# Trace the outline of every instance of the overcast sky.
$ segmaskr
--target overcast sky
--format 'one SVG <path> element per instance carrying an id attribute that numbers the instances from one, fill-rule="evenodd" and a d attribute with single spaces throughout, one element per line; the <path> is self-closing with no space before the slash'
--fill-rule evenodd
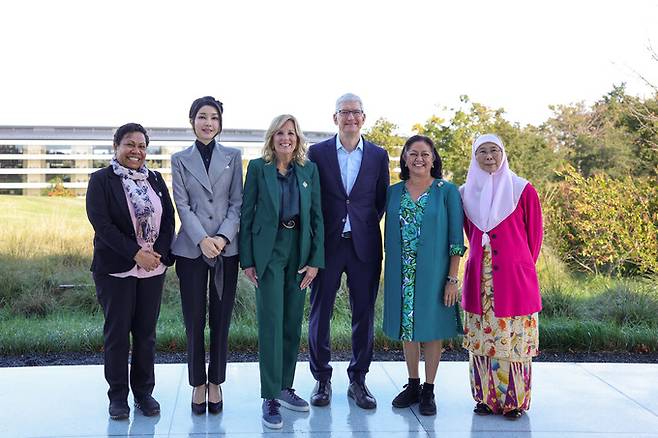
<path id="1" fill-rule="evenodd" d="M 458 104 L 461 94 L 489 106 L 506 108 L 509 121 L 538 124 L 550 115 L 549 105 L 595 100 L 623 81 L 631 94 L 646 95 L 650 90 L 635 72 L 658 84 L 658 62 L 652 60 L 647 48 L 650 43 L 658 50 L 658 1 L 623 0 L 613 1 L 538 0 L 528 1 L 343 1 L 245 1 L 57 1 L 3 1 L 0 7 L 0 124 L 93 125 L 116 126 L 132 120 L 151 127 L 186 126 L 190 101 L 208 93 L 225 102 L 225 127 L 264 129 L 276 114 L 291 113 L 298 117 L 304 130 L 333 130 L 332 114 L 336 97 L 348 91 L 361 95 L 364 101 L 368 127 L 380 116 L 399 124 L 401 134 L 411 133 L 411 126 Z"/>

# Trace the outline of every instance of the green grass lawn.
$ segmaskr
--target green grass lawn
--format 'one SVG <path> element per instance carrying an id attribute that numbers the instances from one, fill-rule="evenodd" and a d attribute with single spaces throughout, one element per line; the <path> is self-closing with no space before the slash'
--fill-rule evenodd
<path id="1" fill-rule="evenodd" d="M 102 314 L 97 303 L 89 266 L 92 249 L 92 230 L 86 218 L 83 199 L 0 196 L 0 335 L 0 354 L 6 355 L 30 352 L 99 351 L 102 347 Z M 537 263 L 545 308 L 540 317 L 540 344 L 543 351 L 613 351 L 652 352 L 658 350 L 658 291 L 655 280 L 643 278 L 617 279 L 601 276 L 584 276 L 571 273 L 546 249 Z M 162 351 L 182 351 L 186 347 L 177 280 L 172 268 L 168 273 L 158 327 L 158 349 Z M 241 273 L 230 335 L 231 349 L 236 350 L 257 350 L 254 290 Z M 350 350 L 350 313 L 345 286 L 339 292 L 332 325 L 332 339 L 334 349 Z M 376 348 L 399 348 L 399 343 L 386 339 L 381 330 L 382 298 L 381 293 L 377 303 Z M 302 333 L 302 348 L 306 348 L 307 320 Z M 451 344 L 459 346 L 459 338 Z M 63 289 L 59 285 L 74 285 Z"/>

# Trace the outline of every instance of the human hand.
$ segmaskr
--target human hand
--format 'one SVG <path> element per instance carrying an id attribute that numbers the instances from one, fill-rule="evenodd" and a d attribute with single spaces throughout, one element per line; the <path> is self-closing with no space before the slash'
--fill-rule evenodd
<path id="1" fill-rule="evenodd" d="M 201 250 L 204 256 L 211 259 L 219 255 L 221 249 L 218 248 L 216 241 L 212 238 L 206 236 L 199 244 Z"/>
<path id="2" fill-rule="evenodd" d="M 140 268 L 144 269 L 149 272 L 157 268 L 160 264 L 160 254 L 154 251 L 145 249 L 140 249 L 134 257 L 135 261 Z"/>
<path id="3" fill-rule="evenodd" d="M 215 243 L 216 247 L 218 248 L 220 253 L 221 253 L 227 244 L 227 240 L 221 236 L 215 236 L 211 238 Z"/>
<path id="4" fill-rule="evenodd" d="M 300 288 L 303 289 L 307 288 L 312 282 L 316 276 L 318 272 L 318 268 L 305 265 L 302 269 L 297 272 L 300 274 L 306 273 L 305 274 L 300 285 Z"/>
<path id="5" fill-rule="evenodd" d="M 251 283 L 258 287 L 258 278 L 257 276 L 255 267 L 244 268 L 244 273 Z"/>
<path id="6" fill-rule="evenodd" d="M 459 290 L 458 285 L 454 283 L 446 282 L 444 290 L 444 305 L 448 307 L 454 306 L 458 299 L 459 295 Z"/>

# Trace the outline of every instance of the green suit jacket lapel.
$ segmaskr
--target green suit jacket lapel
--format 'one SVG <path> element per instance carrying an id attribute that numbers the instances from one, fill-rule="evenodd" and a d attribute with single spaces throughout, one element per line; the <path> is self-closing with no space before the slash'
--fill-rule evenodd
<path id="1" fill-rule="evenodd" d="M 263 167 L 263 172 L 266 186 L 271 199 L 276 211 L 276 216 L 278 217 L 280 209 L 280 196 L 279 187 L 277 179 L 277 170 L 276 165 L 274 161 L 270 162 L 271 163 L 266 163 Z"/>

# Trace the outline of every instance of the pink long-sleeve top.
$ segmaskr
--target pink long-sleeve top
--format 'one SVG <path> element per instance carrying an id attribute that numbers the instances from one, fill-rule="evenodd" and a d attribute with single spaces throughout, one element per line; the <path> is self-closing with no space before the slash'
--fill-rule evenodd
<path id="1" fill-rule="evenodd" d="M 151 271 L 147 271 L 135 264 L 131 270 L 120 273 L 110 274 L 110 275 L 121 278 L 125 278 L 130 276 L 138 278 L 147 278 L 159 275 L 166 271 L 166 267 L 164 264 L 160 263 L 157 268 Z M 147 180 L 148 189 L 147 193 L 154 207 L 153 222 L 154 231 L 159 232 L 162 214 L 163 210 L 161 201 Z M 137 234 L 137 220 L 133 206 L 124 190 L 132 222 Z M 140 247 L 144 249 L 153 249 L 146 241 L 140 237 L 137 237 L 137 242 Z"/>
<path id="2" fill-rule="evenodd" d="M 494 301 L 494 313 L 496 317 L 505 317 L 525 315 L 540 311 L 542 307 L 539 286 L 535 264 L 539 255 L 543 236 L 543 225 L 541 208 L 537 191 L 528 183 L 522 193 L 515 210 L 497 226 L 489 232 L 491 249 Z M 483 256 L 482 237 L 483 231 L 478 228 L 466 217 L 464 226 L 470 246 L 464 277 L 463 285 L 462 308 L 471 313 L 482 314 L 481 291 L 481 277 Z"/>

